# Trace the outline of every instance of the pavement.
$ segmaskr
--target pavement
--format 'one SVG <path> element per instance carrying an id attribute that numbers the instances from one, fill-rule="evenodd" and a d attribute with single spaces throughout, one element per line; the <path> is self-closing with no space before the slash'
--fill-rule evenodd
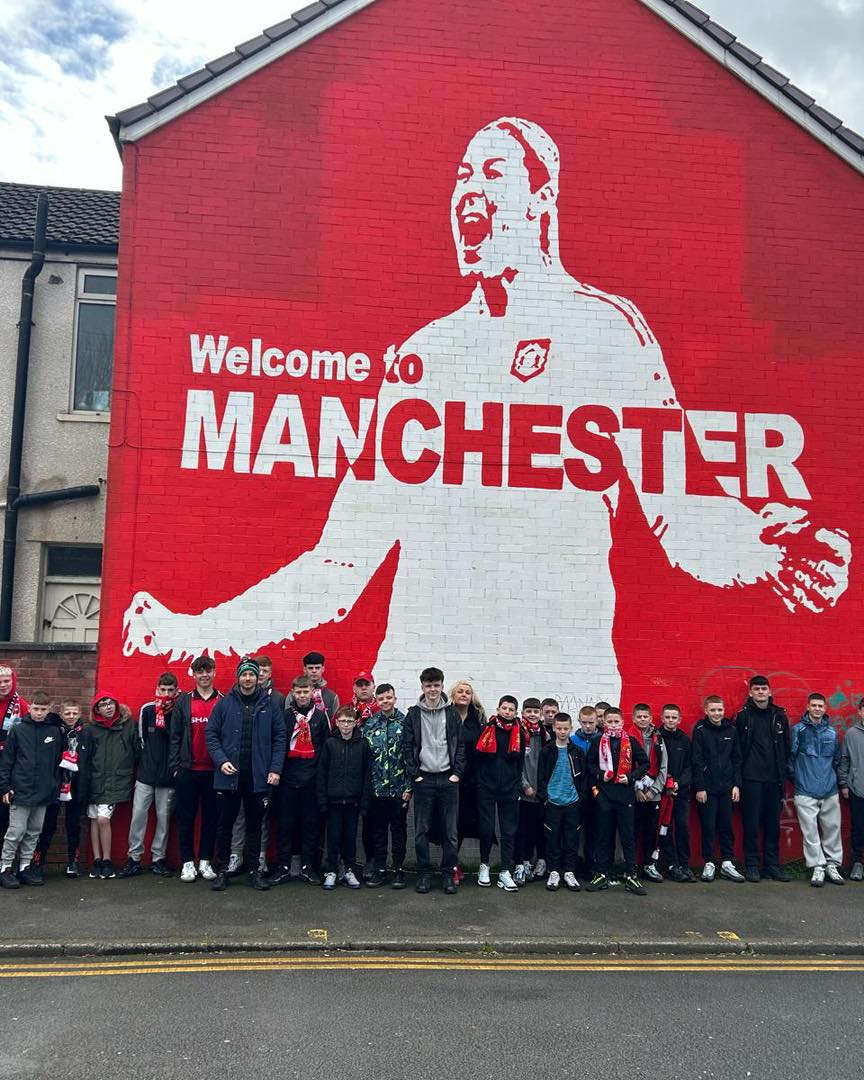
<path id="1" fill-rule="evenodd" d="M 430 895 L 416 895 L 411 874 L 407 891 L 338 888 L 330 893 L 297 881 L 259 894 L 237 878 L 225 893 L 213 893 L 206 882 L 182 883 L 176 877 L 165 881 L 147 873 L 129 880 L 68 879 L 54 869 L 47 871 L 45 885 L 0 894 L 0 957 L 35 957 L 197 952 L 259 952 L 333 951 L 635 956 L 653 954 L 706 956 L 763 955 L 864 955 L 864 883 L 813 889 L 808 882 L 740 884 L 726 882 L 648 885 L 648 897 L 631 896 L 620 885 L 598 894 L 550 892 L 536 882 L 511 895 L 496 888 L 479 888 L 469 875 L 456 896 L 444 896 L 437 879 Z"/>

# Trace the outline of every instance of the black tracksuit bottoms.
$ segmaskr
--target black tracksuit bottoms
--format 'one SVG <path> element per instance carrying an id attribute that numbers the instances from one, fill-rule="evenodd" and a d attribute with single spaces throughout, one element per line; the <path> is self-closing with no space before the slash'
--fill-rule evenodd
<path id="1" fill-rule="evenodd" d="M 365 815 L 371 826 L 373 838 L 372 842 L 375 868 L 383 872 L 387 866 L 388 840 L 392 840 L 392 856 L 394 869 L 403 867 L 406 853 L 407 839 L 407 816 L 409 803 L 399 797 L 373 797 L 370 808 Z M 371 862 L 372 854 L 367 859 L 367 866 Z"/>
<path id="2" fill-rule="evenodd" d="M 519 806 L 519 819 L 515 847 L 515 860 L 517 864 L 532 860 L 534 854 L 539 859 L 545 856 L 544 804 L 520 799 Z"/>
<path id="3" fill-rule="evenodd" d="M 634 799 L 631 792 L 628 800 L 610 799 L 602 788 L 594 801 L 595 817 L 595 871 L 607 875 L 613 867 L 616 829 L 621 843 L 627 875 L 636 875 L 635 848 L 635 828 Z"/>
<path id="4" fill-rule="evenodd" d="M 689 823 L 690 807 L 690 793 L 689 788 L 680 788 L 678 794 L 673 797 L 672 819 L 665 835 L 660 837 L 660 849 L 662 856 L 667 862 L 669 866 L 689 867 L 690 851 Z"/>
<path id="5" fill-rule="evenodd" d="M 559 873 L 575 872 L 578 851 L 581 811 L 581 800 L 568 805 L 557 805 L 547 801 L 545 808 L 546 856 L 549 872 L 555 871 Z"/>
<path id="6" fill-rule="evenodd" d="M 734 860 L 734 835 L 732 822 L 733 802 L 729 792 L 722 794 L 707 793 L 707 802 L 697 804 L 701 830 L 701 848 L 703 860 L 707 862 L 715 862 L 715 837 L 719 838 L 721 861 Z"/>
<path id="7" fill-rule="evenodd" d="M 478 787 L 477 800 L 480 862 L 488 865 L 495 835 L 495 815 L 497 810 L 499 826 L 500 871 L 512 870 L 514 857 L 515 843 L 519 820 L 519 804 L 518 795 L 501 798 Z"/>

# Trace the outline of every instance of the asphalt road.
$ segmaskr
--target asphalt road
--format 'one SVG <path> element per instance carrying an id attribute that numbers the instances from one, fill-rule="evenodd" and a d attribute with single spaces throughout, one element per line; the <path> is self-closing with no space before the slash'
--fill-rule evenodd
<path id="1" fill-rule="evenodd" d="M 819 1076 L 831 1080 L 860 1079 L 861 983 L 864 961 L 856 961 L 634 960 L 625 965 L 586 959 L 554 962 L 573 966 L 547 970 L 543 960 L 414 958 L 253 958 L 249 960 L 206 958 L 125 959 L 119 962 L 56 961 L 47 969 L 29 961 L 0 963 L 0 1077 L 61 1077 L 65 1080 L 296 1077 L 306 1080 L 416 1080 L 457 1076 L 472 1080 L 581 1077 L 682 1080 Z"/>

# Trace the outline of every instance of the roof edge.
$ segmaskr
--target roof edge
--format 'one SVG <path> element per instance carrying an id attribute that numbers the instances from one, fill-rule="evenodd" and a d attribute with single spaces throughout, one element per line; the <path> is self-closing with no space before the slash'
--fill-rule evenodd
<path id="1" fill-rule="evenodd" d="M 678 31 L 840 157 L 858 172 L 864 174 L 864 139 L 816 103 L 814 99 L 793 85 L 788 78 L 765 63 L 760 56 L 742 44 L 728 31 L 714 23 L 709 16 L 687 0 L 638 0 L 645 6 Z"/>
<path id="2" fill-rule="evenodd" d="M 236 52 L 204 66 L 219 69 L 209 80 L 184 91 L 180 83 L 141 104 L 106 119 L 122 157 L 122 143 L 136 141 L 299 47 L 372 4 L 377 0 L 320 0 L 292 14 L 290 19 L 270 30 L 281 35 L 271 39 L 267 31 L 252 41 L 238 46 Z"/>

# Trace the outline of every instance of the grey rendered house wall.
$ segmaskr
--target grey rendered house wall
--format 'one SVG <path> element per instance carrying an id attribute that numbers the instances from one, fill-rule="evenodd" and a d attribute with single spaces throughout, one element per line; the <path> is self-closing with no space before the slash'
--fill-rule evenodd
<path id="1" fill-rule="evenodd" d="M 71 413 L 76 284 L 78 268 L 116 269 L 116 257 L 50 253 L 36 284 L 22 470 L 21 492 L 28 493 L 99 482 L 103 489 L 101 497 L 22 509 L 19 516 L 12 640 L 37 641 L 41 639 L 41 589 L 44 543 L 102 544 L 104 528 L 104 480 L 107 471 L 108 413 Z M 16 361 L 21 280 L 30 258 L 26 253 L 0 248 L 0 402 L 0 509 L 5 509 L 12 402 Z"/>

